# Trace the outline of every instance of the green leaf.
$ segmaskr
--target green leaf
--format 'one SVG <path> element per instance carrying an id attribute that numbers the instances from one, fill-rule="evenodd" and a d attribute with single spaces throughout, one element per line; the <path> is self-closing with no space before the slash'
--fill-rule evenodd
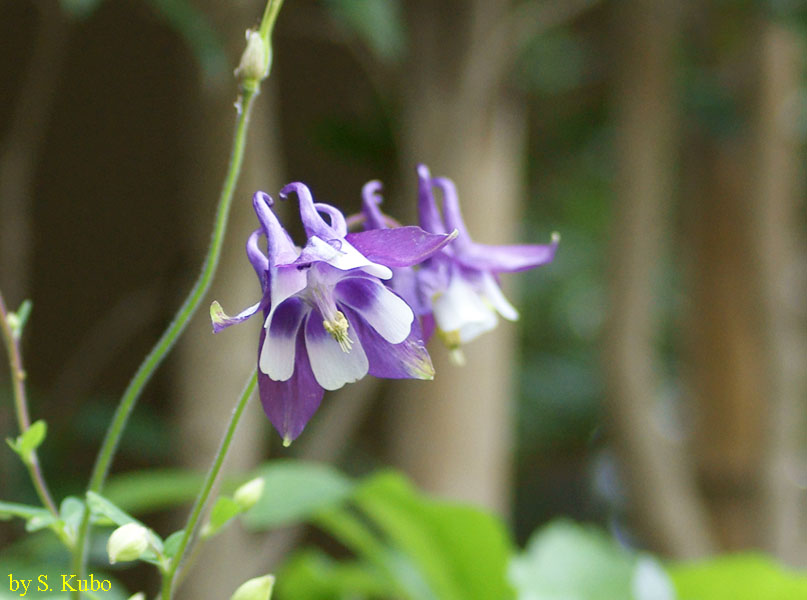
<path id="1" fill-rule="evenodd" d="M 574 598 L 578 600 L 624 600 L 634 598 L 631 585 L 637 558 L 621 548 L 603 532 L 596 528 L 583 526 L 567 521 L 556 521 L 543 528 L 532 536 L 524 553 L 511 561 L 509 576 L 520 597 L 545 598 Z"/>
<path id="2" fill-rule="evenodd" d="M 27 520 L 36 517 L 50 516 L 50 512 L 45 509 L 38 507 L 15 503 L 5 502 L 0 501 L 0 520 L 8 520 L 14 517 L 18 517 Z"/>
<path id="3" fill-rule="evenodd" d="M 245 524 L 251 529 L 262 530 L 298 523 L 308 519 L 321 510 L 338 505 L 346 500 L 353 488 L 353 482 L 333 468 L 323 464 L 289 460 L 287 461 L 273 461 L 255 474 L 264 478 L 265 488 L 260 500 L 244 515 Z"/>
<path id="4" fill-rule="evenodd" d="M 785 569 L 768 557 L 756 554 L 744 554 L 718 557 L 704 562 L 669 566 L 669 570 L 678 593 L 678 600 L 793 600 L 807 598 L 807 573 Z"/>
<path id="5" fill-rule="evenodd" d="M 211 511 L 209 521 L 203 531 L 203 537 L 209 537 L 214 535 L 233 518 L 242 512 L 242 507 L 231 498 L 226 496 L 222 496 L 218 498 Z"/>
<path id="6" fill-rule="evenodd" d="M 142 523 L 122 510 L 109 500 L 102 496 L 92 491 L 87 491 L 87 503 L 93 515 L 105 517 L 115 524 L 119 526 L 134 522 L 142 525 Z"/>
<path id="7" fill-rule="evenodd" d="M 505 577 L 506 567 L 511 554 L 511 543 L 502 523 L 491 515 L 477 508 L 433 500 L 421 495 L 398 473 L 387 472 L 375 476 L 362 484 L 354 494 L 354 501 L 388 537 L 391 542 L 411 559 L 424 576 L 435 595 L 442 600 L 497 600 L 513 597 Z"/>
<path id="8" fill-rule="evenodd" d="M 105 497 L 125 511 L 137 514 L 169 508 L 192 502 L 195 498 L 204 481 L 204 475 L 190 471 L 179 469 L 139 470 L 111 477 L 105 488 Z M 236 486 L 226 483 L 223 488 L 228 490 Z"/>
<path id="9" fill-rule="evenodd" d="M 61 520 L 64 524 L 64 530 L 69 539 L 75 540 L 83 514 L 84 508 L 84 504 L 79 498 L 72 496 L 68 496 L 61 502 L 59 512 Z"/>
<path id="10" fill-rule="evenodd" d="M 174 532 L 167 537 L 164 543 L 164 553 L 166 557 L 173 558 L 179 549 L 180 544 L 185 532 L 185 529 Z"/>
<path id="11" fill-rule="evenodd" d="M 397 597 L 395 588 L 389 585 L 389 581 L 363 563 L 354 561 L 336 561 L 318 550 L 309 549 L 301 552 L 291 558 L 277 577 L 277 595 L 281 598 L 292 598 L 296 600 L 318 600 L 336 598 L 377 598 L 381 599 Z"/>
<path id="12" fill-rule="evenodd" d="M 398 61 L 403 57 L 405 50 L 405 30 L 402 10 L 400 0 L 329 0 L 328 5 L 333 15 L 349 30 L 357 37 L 375 54 L 384 61 Z"/>
<path id="13" fill-rule="evenodd" d="M 45 439 L 47 431 L 47 426 L 44 420 L 37 420 L 23 433 L 17 438 L 17 447 L 19 452 L 24 458 L 29 456 L 31 452 L 37 449 Z"/>

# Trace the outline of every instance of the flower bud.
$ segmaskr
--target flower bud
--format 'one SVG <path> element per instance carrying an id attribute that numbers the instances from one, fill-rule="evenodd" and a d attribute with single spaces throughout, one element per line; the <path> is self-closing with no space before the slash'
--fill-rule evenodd
<path id="1" fill-rule="evenodd" d="M 137 593 L 131 596 L 128 600 L 146 600 L 146 596 L 145 596 L 144 592 L 137 592 Z"/>
<path id="2" fill-rule="evenodd" d="M 275 580 L 274 576 L 270 575 L 251 579 L 242 584 L 235 592 L 232 596 L 230 600 L 270 600 Z"/>
<path id="3" fill-rule="evenodd" d="M 234 501 L 238 504 L 241 509 L 245 511 L 254 506 L 259 500 L 263 493 L 265 483 L 263 477 L 258 477 L 240 486 L 235 492 L 233 496 Z"/>
<path id="4" fill-rule="evenodd" d="M 248 80 L 259 81 L 263 79 L 268 75 L 271 64 L 271 50 L 268 44 L 263 38 L 258 31 L 251 30 L 247 30 L 246 35 L 247 45 L 241 58 L 240 63 L 235 72 L 235 74 L 240 80 L 244 81 Z"/>
<path id="5" fill-rule="evenodd" d="M 148 529 L 137 523 L 129 523 L 118 528 L 113 532 L 108 541 L 107 547 L 110 563 L 132 561 L 140 558 L 149 546 L 149 538 Z"/>

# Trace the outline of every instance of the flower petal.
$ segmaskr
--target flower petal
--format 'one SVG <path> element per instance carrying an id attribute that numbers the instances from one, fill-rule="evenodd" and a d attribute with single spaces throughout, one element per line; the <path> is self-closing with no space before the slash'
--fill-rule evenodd
<path id="1" fill-rule="evenodd" d="M 308 317 L 305 327 L 305 335 L 306 347 L 312 370 L 317 382 L 327 390 L 335 390 L 340 388 L 345 384 L 359 380 L 367 374 L 369 366 L 367 357 L 354 331 L 349 328 L 348 333 L 353 343 L 350 352 L 344 352 L 337 341 L 332 338 L 324 329 L 322 315 L 314 308 Z"/>
<path id="2" fill-rule="evenodd" d="M 265 321 L 264 326 L 267 326 L 271 319 L 272 314 L 284 301 L 306 288 L 307 282 L 306 272 L 297 268 L 295 265 L 281 265 L 283 266 L 271 268 L 269 272 L 269 286 L 270 292 L 269 297 L 271 309 Z"/>
<path id="3" fill-rule="evenodd" d="M 429 170 L 427 166 L 420 164 L 417 169 L 419 179 L 418 194 L 418 213 L 420 226 L 426 231 L 439 234 L 443 233 L 447 233 L 436 204 L 432 190 L 433 185 Z"/>
<path id="4" fill-rule="evenodd" d="M 456 343 L 465 343 L 494 328 L 498 321 L 495 312 L 487 306 L 477 293 L 461 275 L 455 273 L 446 291 L 435 298 L 433 302 L 433 312 L 438 330 L 450 336 L 457 336 Z"/>
<path id="5" fill-rule="evenodd" d="M 264 230 L 267 240 L 267 252 L 268 260 L 271 266 L 293 262 L 297 258 L 298 252 L 292 240 L 280 223 L 271 208 L 273 204 L 272 198 L 266 193 L 259 191 L 253 195 L 253 207 Z"/>
<path id="6" fill-rule="evenodd" d="M 330 225 L 336 234 L 336 236 L 340 238 L 345 236 L 347 232 L 347 227 L 345 217 L 341 211 L 330 205 L 322 203 L 315 203 L 314 205 L 318 212 L 327 214 L 330 219 Z"/>
<path id="7" fill-rule="evenodd" d="M 246 247 L 246 251 L 248 258 L 260 281 L 262 288 L 264 288 L 266 283 L 266 273 L 269 267 L 268 257 L 261 251 L 258 245 L 258 240 L 263 233 L 263 229 L 259 229 L 252 232 L 247 241 Z"/>
<path id="8" fill-rule="evenodd" d="M 386 340 L 393 344 L 400 343 L 408 337 L 411 331 L 414 315 L 413 311 L 406 302 L 379 282 L 371 278 L 353 277 L 344 279 L 337 284 L 336 289 L 337 300 L 354 309 L 359 315 L 366 322 Z"/>
<path id="9" fill-rule="evenodd" d="M 223 310 L 218 301 L 213 301 L 210 308 L 210 314 L 214 333 L 218 333 L 230 326 L 245 321 L 263 308 L 263 300 L 234 316 L 228 316 Z"/>
<path id="10" fill-rule="evenodd" d="M 311 236 L 296 262 L 300 266 L 317 261 L 324 262 L 341 271 L 347 271 L 355 269 L 361 269 L 366 272 L 382 279 L 391 279 L 392 271 L 387 267 L 369 260 L 348 242 L 343 239 L 333 239 L 328 242 L 317 236 Z"/>
<path id="11" fill-rule="evenodd" d="M 432 234 L 416 226 L 407 226 L 391 229 L 374 229 L 366 231 L 347 234 L 345 239 L 369 260 L 390 267 L 407 267 L 420 263 L 442 249 L 458 235 L 454 232 L 447 234 Z"/>
<path id="12" fill-rule="evenodd" d="M 258 374 L 259 394 L 264 411 L 287 445 L 297 438 L 319 406 L 325 391 L 316 381 L 306 352 L 304 336 L 301 331 L 296 338 L 296 364 L 291 378 L 285 381 L 275 381 L 259 370 Z M 263 346 L 266 330 L 262 328 L 259 343 Z"/>
<path id="13" fill-rule="evenodd" d="M 405 340 L 397 344 L 391 344 L 387 341 L 350 308 L 345 308 L 346 314 L 352 323 L 356 324 L 356 332 L 368 357 L 370 374 L 377 377 L 394 379 L 409 378 L 429 380 L 434 378 L 434 369 L 429 355 L 422 340 L 420 329 L 416 321 L 412 324 L 410 333 Z"/>
<path id="14" fill-rule="evenodd" d="M 503 294 L 500 287 L 492 274 L 488 272 L 481 273 L 480 281 L 483 296 L 496 310 L 501 316 L 510 321 L 516 321 L 519 317 L 519 313 L 506 298 Z"/>
<path id="15" fill-rule="evenodd" d="M 551 244 L 521 245 L 488 245 L 472 243 L 454 254 L 458 261 L 466 267 L 494 272 L 516 272 L 526 270 L 552 262 L 554 258 L 560 239 L 557 234 L 553 234 Z"/>
<path id="16" fill-rule="evenodd" d="M 308 187 L 302 183 L 298 182 L 287 184 L 280 192 L 280 198 L 287 199 L 289 194 L 293 193 L 297 195 L 299 203 L 301 220 L 305 231 L 308 236 L 318 236 L 324 239 L 329 239 L 341 237 L 336 230 L 327 223 L 320 215 L 315 205 L 310 191 Z"/>
<path id="17" fill-rule="evenodd" d="M 287 381 L 292 375 L 294 370 L 296 342 L 299 330 L 304 317 L 308 314 L 310 307 L 297 297 L 293 297 L 288 299 L 275 309 L 267 322 L 266 328 L 267 334 L 259 355 L 259 365 L 260 371 L 276 381 Z"/>
<path id="18" fill-rule="evenodd" d="M 386 229 L 385 217 L 379 208 L 381 202 L 380 192 L 382 188 L 382 183 L 377 180 L 373 180 L 366 183 L 362 189 L 362 213 L 365 218 L 365 229 Z"/>

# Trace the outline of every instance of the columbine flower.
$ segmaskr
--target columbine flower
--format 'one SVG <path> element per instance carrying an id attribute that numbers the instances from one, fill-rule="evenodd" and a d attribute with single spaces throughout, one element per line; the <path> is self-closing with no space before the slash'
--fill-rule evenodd
<path id="1" fill-rule="evenodd" d="M 432 312 L 424 317 L 424 329 L 435 327 L 439 336 L 448 347 L 457 361 L 462 363 L 462 355 L 459 350 L 461 344 L 468 342 L 497 326 L 497 314 L 509 320 L 518 320 L 518 313 L 503 295 L 498 283 L 498 273 L 522 271 L 552 262 L 560 237 L 553 233 L 551 244 L 544 245 L 484 245 L 473 242 L 467 231 L 460 211 L 456 188 L 451 180 L 439 177 L 432 178 L 427 167 L 421 164 L 418 168 L 419 182 L 419 218 L 421 227 L 427 231 L 438 234 L 455 230 L 459 233 L 456 240 L 422 265 L 417 273 L 417 287 L 421 300 L 428 307 L 424 312 Z M 442 215 L 438 209 L 433 193 L 435 186 L 441 190 L 443 198 Z"/>
<path id="2" fill-rule="evenodd" d="M 247 253 L 261 283 L 263 294 L 262 300 L 235 317 L 227 317 L 216 302 L 210 309 L 215 332 L 248 318 L 260 310 L 264 311 L 265 319 L 259 342 L 259 391 L 264 410 L 287 444 L 298 436 L 319 405 L 325 390 L 336 390 L 369 374 L 380 377 L 429 379 L 433 378 L 433 368 L 412 310 L 405 301 L 380 282 L 393 276 L 391 268 L 411 266 L 422 261 L 441 249 L 453 238 L 449 235 L 428 233 L 417 227 L 348 233 L 343 214 L 331 205 L 314 202 L 308 188 L 300 183 L 292 183 L 280 191 L 281 199 L 294 192 L 299 199 L 301 220 L 309 240 L 302 249 L 296 248 L 272 210 L 273 200 L 261 191 L 252 200 L 262 228 L 252 233 L 247 243 Z M 267 254 L 258 247 L 261 236 L 266 238 Z"/>

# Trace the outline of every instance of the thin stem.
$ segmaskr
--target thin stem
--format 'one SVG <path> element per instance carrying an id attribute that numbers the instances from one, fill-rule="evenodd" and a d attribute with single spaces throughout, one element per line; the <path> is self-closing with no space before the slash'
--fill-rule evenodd
<path id="1" fill-rule="evenodd" d="M 200 304 L 208 290 L 219 261 L 235 186 L 242 167 L 248 121 L 257 91 L 243 89 L 228 169 L 221 192 L 210 246 L 199 277 L 173 320 L 139 368 L 125 390 L 99 452 L 91 477 L 88 490 L 100 493 L 106 478 L 112 460 L 129 417 L 142 390 L 166 355 L 173 346 Z M 76 549 L 73 559 L 73 571 L 79 577 L 83 576 L 85 560 L 85 549 L 89 528 L 89 510 L 86 506 L 78 533 Z M 76 599 L 81 598 L 78 591 L 71 595 Z"/>
<path id="2" fill-rule="evenodd" d="M 171 600 L 174 581 L 179 567 L 198 526 L 202 514 L 223 465 L 240 419 L 257 384 L 257 371 L 254 370 L 234 409 L 229 423 L 212 465 L 189 516 L 180 545 L 167 572 L 163 576 L 161 595 L 161 600 Z"/>
<path id="3" fill-rule="evenodd" d="M 25 433 L 30 427 L 30 419 L 27 406 L 27 399 L 24 381 L 26 376 L 24 368 L 19 340 L 8 323 L 9 313 L 1 292 L 0 294 L 0 327 L 5 343 L 9 359 L 9 365 L 12 383 L 16 416 L 21 434 Z M 49 491 L 40 466 L 35 448 L 30 453 L 27 459 L 23 459 L 42 505 L 58 517 L 58 511 Z"/>

